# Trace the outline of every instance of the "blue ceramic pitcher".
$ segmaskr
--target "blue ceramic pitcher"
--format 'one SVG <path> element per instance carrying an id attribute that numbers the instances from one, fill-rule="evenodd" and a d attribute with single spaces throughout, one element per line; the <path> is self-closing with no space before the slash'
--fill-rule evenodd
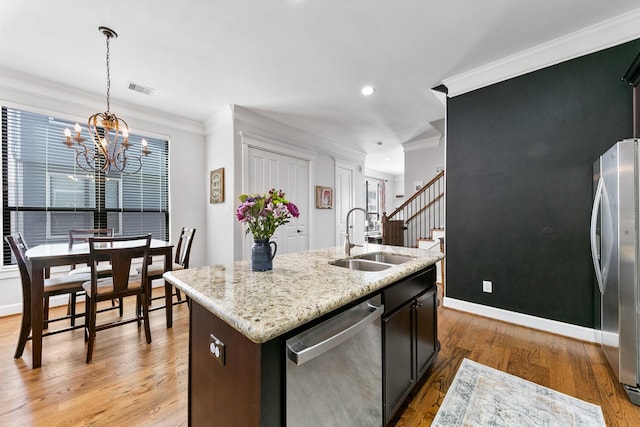
<path id="1" fill-rule="evenodd" d="M 251 271 L 265 271 L 272 270 L 272 261 L 277 251 L 277 245 L 274 241 L 270 241 L 267 239 L 254 239 L 251 254 Z M 273 244 L 273 251 L 272 253 L 271 246 Z"/>

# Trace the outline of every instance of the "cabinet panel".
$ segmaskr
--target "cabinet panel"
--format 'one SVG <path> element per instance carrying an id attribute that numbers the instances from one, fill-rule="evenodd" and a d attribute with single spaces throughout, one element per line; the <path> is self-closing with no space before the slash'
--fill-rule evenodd
<path id="1" fill-rule="evenodd" d="M 385 313 L 390 313 L 407 302 L 413 299 L 417 295 L 423 292 L 429 288 L 435 285 L 435 280 L 436 272 L 435 265 L 427 268 L 424 272 L 412 277 L 403 280 L 399 283 L 390 287 L 383 292 L 383 303 L 385 306 Z"/>
<path id="2" fill-rule="evenodd" d="M 435 266 L 430 266 L 421 272 L 402 280 L 383 291 L 385 310 L 383 325 L 384 353 L 383 357 L 384 369 L 384 389 L 385 425 L 390 425 L 397 411 L 433 362 L 438 351 L 437 331 L 436 288 L 435 282 L 436 276 Z"/>
<path id="3" fill-rule="evenodd" d="M 384 386 L 385 420 L 388 421 L 398 408 L 413 385 L 414 381 L 413 370 L 413 344 L 411 322 L 411 317 L 412 308 L 411 304 L 407 304 L 388 317 L 383 318 L 384 336 Z"/>
<path id="4" fill-rule="evenodd" d="M 436 298 L 436 289 L 434 288 L 417 299 L 415 307 L 416 325 L 416 348 L 417 378 L 421 377 L 430 365 L 436 354 L 437 348 L 437 320 L 436 311 L 437 307 Z"/>

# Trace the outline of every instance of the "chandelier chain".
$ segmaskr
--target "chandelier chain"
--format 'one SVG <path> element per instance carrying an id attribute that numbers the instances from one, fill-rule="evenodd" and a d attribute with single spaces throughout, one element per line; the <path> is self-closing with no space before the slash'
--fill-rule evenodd
<path id="1" fill-rule="evenodd" d="M 111 83 L 110 78 L 110 38 L 111 38 L 108 34 L 106 37 L 106 58 L 107 80 L 107 112 L 110 112 L 110 87 Z"/>

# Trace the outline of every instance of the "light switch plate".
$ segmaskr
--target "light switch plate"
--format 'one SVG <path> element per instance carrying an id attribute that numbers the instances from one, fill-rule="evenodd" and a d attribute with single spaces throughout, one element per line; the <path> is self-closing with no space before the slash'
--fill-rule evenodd
<path id="1" fill-rule="evenodd" d="M 212 334 L 210 334 L 210 352 L 217 361 L 223 366 L 225 366 L 225 344 L 217 338 Z"/>

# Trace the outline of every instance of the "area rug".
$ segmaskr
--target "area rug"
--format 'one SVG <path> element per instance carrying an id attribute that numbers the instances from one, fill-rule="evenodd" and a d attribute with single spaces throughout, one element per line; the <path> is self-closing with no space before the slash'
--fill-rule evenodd
<path id="1" fill-rule="evenodd" d="M 606 426 L 600 406 L 589 403 L 467 359 L 464 359 L 431 426 L 478 426 L 505 427 L 542 426 L 559 427 L 578 426 L 591 427 Z"/>

